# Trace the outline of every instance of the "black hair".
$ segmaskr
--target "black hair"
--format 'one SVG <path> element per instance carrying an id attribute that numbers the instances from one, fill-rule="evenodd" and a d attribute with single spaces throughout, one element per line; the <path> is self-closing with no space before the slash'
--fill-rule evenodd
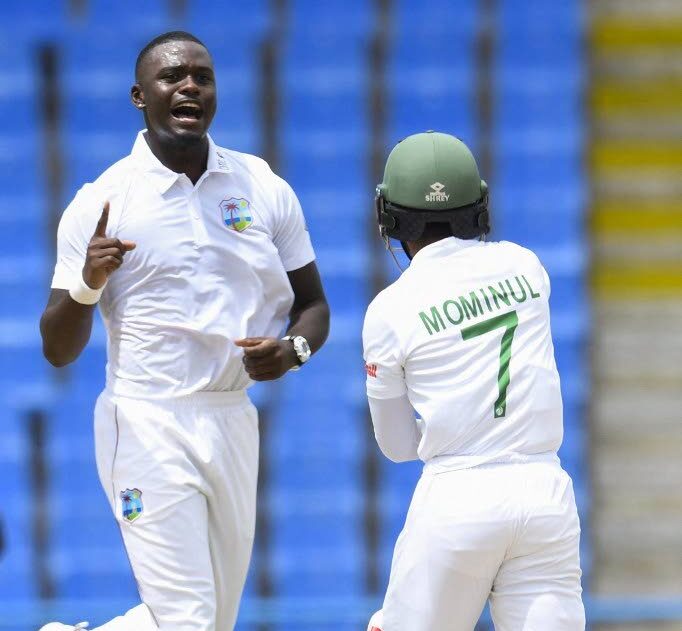
<path id="1" fill-rule="evenodd" d="M 158 46 L 169 42 L 180 41 L 189 41 L 194 42 L 202 46 L 208 50 L 205 44 L 195 36 L 188 32 L 184 31 L 170 31 L 157 36 L 144 46 L 138 55 L 135 66 L 135 73 L 136 81 L 139 77 L 139 70 L 145 58 L 152 50 Z"/>

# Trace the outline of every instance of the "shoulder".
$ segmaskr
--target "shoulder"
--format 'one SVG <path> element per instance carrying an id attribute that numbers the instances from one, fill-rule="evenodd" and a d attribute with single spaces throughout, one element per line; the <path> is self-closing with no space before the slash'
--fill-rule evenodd
<path id="1" fill-rule="evenodd" d="M 372 325 L 383 326 L 387 327 L 396 309 L 396 305 L 400 304 L 401 282 L 404 276 L 404 273 L 401 277 L 378 293 L 370 303 L 367 308 L 365 318 L 365 326 Z"/>
<path id="2" fill-rule="evenodd" d="M 294 194 L 291 186 L 282 178 L 274 172 L 267 161 L 258 156 L 221 147 L 216 147 L 217 152 L 226 160 L 233 170 L 244 175 L 253 177 L 262 185 L 275 191 L 285 195 Z"/>
<path id="3" fill-rule="evenodd" d="M 223 147 L 216 146 L 216 151 L 219 157 L 224 158 L 231 168 L 236 171 L 253 175 L 257 177 L 276 177 L 267 161 L 260 157 L 252 154 L 241 152 Z"/>
<path id="4" fill-rule="evenodd" d="M 109 201 L 112 205 L 116 204 L 117 200 L 124 195 L 135 171 L 131 160 L 129 155 L 110 166 L 95 181 L 85 183 L 76 193 L 74 197 L 64 212 L 62 220 L 75 221 L 84 220 L 90 223 L 91 218 L 99 218 L 104 201 Z"/>
<path id="5" fill-rule="evenodd" d="M 490 242 L 486 242 L 483 251 L 493 253 L 503 257 L 516 259 L 520 262 L 530 263 L 542 267 L 541 263 L 537 255 L 531 250 L 516 243 L 508 241 L 494 241 Z"/>
<path id="6" fill-rule="evenodd" d="M 77 195 L 81 195 L 92 200 L 101 198 L 102 202 L 108 199 L 111 203 L 115 197 L 125 194 L 130 182 L 136 171 L 135 163 L 129 155 L 109 167 L 95 180 L 90 183 L 86 183 L 80 190 Z"/>
<path id="7" fill-rule="evenodd" d="M 528 273 L 533 274 L 542 283 L 547 287 L 547 297 L 551 290 L 551 285 L 549 276 L 542 262 L 534 251 L 512 242 L 502 241 L 496 243 L 504 251 L 515 266 L 517 265 L 522 269 L 528 270 Z"/>

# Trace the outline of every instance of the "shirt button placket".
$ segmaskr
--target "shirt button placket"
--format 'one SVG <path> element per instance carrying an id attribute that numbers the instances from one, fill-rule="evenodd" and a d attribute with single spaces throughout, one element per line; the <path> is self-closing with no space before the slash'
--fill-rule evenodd
<path id="1" fill-rule="evenodd" d="M 198 198 L 198 193 L 196 189 L 193 189 L 190 194 L 189 199 L 189 204 L 193 227 L 194 239 L 194 248 L 196 249 L 207 240 L 207 234 L 200 212 L 200 201 Z"/>

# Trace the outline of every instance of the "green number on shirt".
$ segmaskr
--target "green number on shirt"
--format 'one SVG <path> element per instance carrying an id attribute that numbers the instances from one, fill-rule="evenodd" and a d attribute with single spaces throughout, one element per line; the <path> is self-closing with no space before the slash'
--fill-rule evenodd
<path id="1" fill-rule="evenodd" d="M 516 311 L 511 312 L 485 320 L 469 327 L 462 329 L 462 339 L 467 340 L 490 332 L 501 327 L 505 329 L 501 339 L 500 360 L 498 376 L 498 397 L 494 405 L 494 418 L 504 417 L 506 413 L 506 397 L 510 379 L 509 365 L 512 353 L 512 342 L 515 331 L 518 325 L 518 319 Z"/>

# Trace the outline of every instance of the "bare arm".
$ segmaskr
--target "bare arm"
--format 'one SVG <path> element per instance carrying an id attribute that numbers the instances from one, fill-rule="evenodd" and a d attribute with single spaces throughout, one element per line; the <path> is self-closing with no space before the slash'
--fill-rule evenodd
<path id="1" fill-rule="evenodd" d="M 40 321 L 40 329 L 43 342 L 43 354 L 52 365 L 62 367 L 76 360 L 90 339 L 95 305 L 82 304 L 74 300 L 67 289 L 52 289 L 48 302 Z M 106 202 L 94 233 L 88 245 L 82 276 L 85 283 L 92 289 L 98 289 L 104 286 L 109 276 L 122 264 L 124 255 L 135 247 L 134 243 L 106 237 L 106 231 L 110 204 Z"/>
<path id="2" fill-rule="evenodd" d="M 315 261 L 303 267 L 287 273 L 294 293 L 294 301 L 290 314 L 290 322 L 286 334 L 294 336 L 299 335 L 305 337 L 313 353 L 321 347 L 327 338 L 329 331 L 329 309 Z M 254 337 L 236 341 L 237 345 L 245 348 L 244 364 L 249 375 L 255 381 L 276 380 L 299 362 L 291 342 L 273 338 Z"/>
<path id="3" fill-rule="evenodd" d="M 52 289 L 48 302 L 40 321 L 40 329 L 43 342 L 43 353 L 45 357 L 53 366 L 62 367 L 74 361 L 80 354 L 89 340 L 91 333 L 95 305 L 85 305 L 74 301 L 66 289 Z"/>
<path id="4" fill-rule="evenodd" d="M 314 261 L 305 266 L 288 273 L 289 280 L 293 290 L 295 298 L 290 314 L 290 322 L 287 334 L 292 336 L 299 335 L 306 337 L 313 354 L 326 342 L 329 331 L 330 310 L 322 286 L 318 270 Z"/>

